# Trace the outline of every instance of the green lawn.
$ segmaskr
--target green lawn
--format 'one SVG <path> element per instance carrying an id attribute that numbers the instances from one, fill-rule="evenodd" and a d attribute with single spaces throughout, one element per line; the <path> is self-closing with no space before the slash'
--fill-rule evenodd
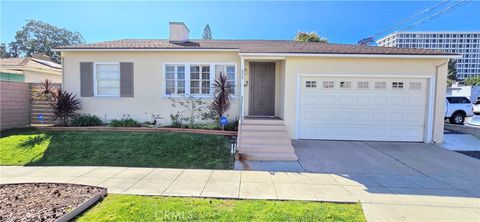
<path id="1" fill-rule="evenodd" d="M 52 132 L 40 132 L 30 129 L 3 132 L 0 141 L 0 165 L 33 165 L 50 166 L 54 165 L 71 166 L 118 166 L 141 167 L 188 168 L 229 169 L 233 167 L 233 158 L 230 152 L 230 142 L 223 136 L 180 133 L 152 132 Z"/>
<path id="2" fill-rule="evenodd" d="M 195 198 L 183 198 L 127 195 L 114 195 L 112 194 L 82 215 L 77 218 L 77 221 L 192 221 L 366 221 L 363 214 L 360 204 L 342 204 L 298 201 L 277 201 L 255 200 L 227 200 Z"/>

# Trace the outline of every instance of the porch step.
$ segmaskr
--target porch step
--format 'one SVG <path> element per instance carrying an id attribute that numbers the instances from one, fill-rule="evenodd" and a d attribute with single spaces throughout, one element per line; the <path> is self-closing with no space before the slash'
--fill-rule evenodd
<path id="1" fill-rule="evenodd" d="M 241 122 L 245 125 L 284 125 L 284 123 L 282 120 L 274 119 L 247 119 L 249 118 L 245 119 Z"/>
<path id="2" fill-rule="evenodd" d="M 243 154 L 243 158 L 246 160 L 268 161 L 297 161 L 298 159 L 295 153 L 287 152 L 283 153 L 275 152 L 276 153 L 268 152 L 253 152 L 249 153 Z"/>
<path id="3" fill-rule="evenodd" d="M 242 144 L 242 145 L 238 147 L 239 152 L 243 153 L 262 152 L 277 152 L 281 153 L 288 152 L 294 152 L 294 151 L 293 147 L 289 144 L 290 145 L 281 145 L 261 144 Z"/>
<path id="4" fill-rule="evenodd" d="M 256 131 L 271 131 L 269 132 L 276 131 L 286 131 L 286 127 L 283 125 L 276 125 L 258 124 L 248 124 L 246 125 L 242 124 L 241 129 L 241 130 Z"/>
<path id="5" fill-rule="evenodd" d="M 298 159 L 294 151 L 287 129 L 282 120 L 274 119 L 246 119 L 241 122 L 241 126 L 239 127 L 238 148 L 240 158 L 244 160 L 275 161 L 294 161 Z"/>
<path id="6" fill-rule="evenodd" d="M 291 140 L 290 139 L 283 136 L 276 135 L 271 137 L 267 137 L 262 135 L 248 136 L 242 135 L 242 141 L 241 139 L 242 144 L 262 144 L 281 145 L 289 145 L 291 144 Z"/>

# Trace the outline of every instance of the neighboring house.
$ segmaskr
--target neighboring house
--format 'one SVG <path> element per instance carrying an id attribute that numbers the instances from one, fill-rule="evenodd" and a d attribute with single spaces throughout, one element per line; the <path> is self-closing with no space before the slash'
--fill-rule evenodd
<path id="1" fill-rule="evenodd" d="M 62 72 L 61 65 L 53 62 L 48 59 L 48 57 L 36 56 L 35 57 L 17 58 L 4 58 L 0 59 L 0 80 L 14 81 L 17 82 L 38 83 L 48 79 L 55 83 L 62 83 Z"/>
<path id="2" fill-rule="evenodd" d="M 82 112 L 93 114 L 106 119 L 121 118 L 123 114 L 129 114 L 132 118 L 142 121 L 150 120 L 149 113 L 161 114 L 166 125 L 170 122 L 169 115 L 175 113 L 178 108 L 172 108 L 170 98 L 189 94 L 207 99 L 211 98 L 213 80 L 219 72 L 226 73 L 230 82 L 234 85 L 234 101 L 228 118 L 255 116 L 260 117 L 277 117 L 283 121 L 291 139 L 364 140 L 391 141 L 442 142 L 444 117 L 447 68 L 448 59 L 459 56 L 450 53 L 421 49 L 410 49 L 278 40 L 189 40 L 189 31 L 183 23 L 170 23 L 170 40 L 130 39 L 61 47 L 56 50 L 61 52 L 63 58 L 64 80 L 63 85 L 65 89 L 76 94 L 81 98 Z"/>
<path id="3" fill-rule="evenodd" d="M 461 85 L 457 82 L 452 85 L 452 86 L 447 88 L 447 95 L 452 96 L 462 96 L 466 97 L 470 100 L 472 104 L 478 99 L 476 98 L 480 98 L 480 86 L 467 86 Z"/>

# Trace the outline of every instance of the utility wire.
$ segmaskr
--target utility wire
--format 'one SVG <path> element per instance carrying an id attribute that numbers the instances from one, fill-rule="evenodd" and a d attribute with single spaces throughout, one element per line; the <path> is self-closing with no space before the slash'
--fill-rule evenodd
<path id="1" fill-rule="evenodd" d="M 421 15 L 434 10 L 439 7 L 449 2 L 451 0 L 445 0 L 441 2 L 427 8 L 421 11 L 420 11 L 413 15 L 391 26 L 379 32 L 378 32 L 371 36 L 370 37 L 374 38 L 397 27 L 402 25 Z"/>
<path id="2" fill-rule="evenodd" d="M 410 28 L 423 22 L 431 19 L 437 16 L 452 10 L 458 7 L 467 3 L 471 2 L 473 0 L 465 0 L 453 5 L 452 5 L 438 12 L 431 15 L 430 16 L 416 22 L 408 26 L 398 30 L 397 32 L 405 30 Z"/>

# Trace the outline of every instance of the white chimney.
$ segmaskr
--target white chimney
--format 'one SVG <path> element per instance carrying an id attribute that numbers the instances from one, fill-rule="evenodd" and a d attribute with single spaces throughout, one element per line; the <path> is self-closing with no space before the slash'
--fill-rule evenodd
<path id="1" fill-rule="evenodd" d="M 170 22 L 169 25 L 170 30 L 170 34 L 169 41 L 172 42 L 188 42 L 189 40 L 189 30 L 183 22 Z"/>

